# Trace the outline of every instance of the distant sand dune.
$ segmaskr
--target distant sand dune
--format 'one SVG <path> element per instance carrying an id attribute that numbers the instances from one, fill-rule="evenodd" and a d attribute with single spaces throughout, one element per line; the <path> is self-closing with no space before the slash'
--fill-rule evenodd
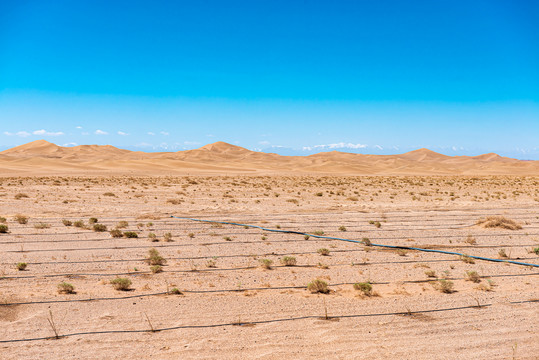
<path id="1" fill-rule="evenodd" d="M 1 174 L 23 173 L 29 175 L 33 173 L 78 172 L 88 173 L 101 172 L 153 174 L 216 173 L 273 173 L 277 172 L 296 173 L 324 173 L 358 175 L 539 175 L 539 161 L 525 161 L 503 157 L 493 153 L 476 156 L 448 156 L 426 149 L 420 149 L 398 155 L 370 155 L 347 153 L 335 151 L 320 153 L 308 156 L 282 156 L 277 154 L 257 152 L 223 142 L 218 142 L 206 145 L 198 149 L 184 151 L 151 153 L 121 149 L 108 145 L 83 145 L 72 147 L 64 147 L 42 140 L 38 140 L 0 152 L 0 162 Z"/>

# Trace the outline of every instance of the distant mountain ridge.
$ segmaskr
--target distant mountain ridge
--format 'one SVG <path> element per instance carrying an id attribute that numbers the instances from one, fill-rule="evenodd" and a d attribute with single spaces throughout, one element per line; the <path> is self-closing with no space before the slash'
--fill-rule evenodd
<path id="1" fill-rule="evenodd" d="M 525 175 L 539 175 L 539 161 L 524 161 L 503 157 L 493 153 L 476 156 L 448 156 L 424 148 L 397 155 L 375 155 L 348 153 L 337 151 L 323 152 L 306 156 L 285 156 L 272 153 L 257 152 L 223 142 L 217 142 L 203 146 L 197 149 L 174 152 L 162 152 L 152 153 L 120 149 L 110 145 L 82 145 L 71 147 L 59 146 L 44 140 L 38 140 L 0 152 L 0 168 L 8 172 L 53 171 L 57 169 L 64 171 L 105 171 L 154 173 L 219 172 L 273 173 L 277 172 L 342 174 L 359 175 Z"/>

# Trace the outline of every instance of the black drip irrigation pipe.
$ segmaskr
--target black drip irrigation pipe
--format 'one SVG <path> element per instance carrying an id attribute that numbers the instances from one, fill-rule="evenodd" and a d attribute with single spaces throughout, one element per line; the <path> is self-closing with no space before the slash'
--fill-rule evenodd
<path id="1" fill-rule="evenodd" d="M 460 253 L 433 249 L 429 249 L 413 247 L 378 244 L 371 243 L 367 244 L 363 241 L 341 238 L 318 235 L 297 231 L 265 228 L 260 226 L 213 220 L 208 220 L 185 217 L 172 216 L 169 217 L 184 220 L 211 223 L 217 223 L 227 225 L 240 226 L 246 228 L 256 228 L 265 231 L 271 232 L 295 234 L 302 235 L 306 235 L 310 237 L 328 240 L 335 240 L 361 244 L 370 246 L 395 249 L 400 249 L 447 254 L 467 257 L 479 260 L 495 262 L 508 263 L 518 265 L 535 267 L 539 268 L 538 264 L 520 262 L 512 260 L 507 260 L 490 258 Z"/>
<path id="2" fill-rule="evenodd" d="M 471 305 L 448 308 L 400 312 L 361 314 L 335 315 L 331 316 L 311 315 L 295 317 L 260 320 L 241 322 L 242 321 L 225 323 L 198 325 L 183 325 L 161 328 L 144 329 L 134 330 L 114 330 L 90 331 L 62 334 L 55 336 L 1 340 L 0 343 L 10 343 L 60 339 L 68 337 L 90 335 L 108 334 L 129 333 L 149 333 L 185 329 L 197 329 L 212 328 L 232 326 L 252 326 L 260 324 L 313 319 L 318 320 L 333 320 L 343 318 L 358 318 L 367 317 L 390 316 L 412 316 L 418 314 L 435 313 L 439 312 L 463 310 L 475 308 L 480 309 L 493 306 L 493 303 L 483 304 Z M 539 302 L 539 300 L 523 300 L 519 301 L 510 301 L 509 304 L 519 304 Z"/>

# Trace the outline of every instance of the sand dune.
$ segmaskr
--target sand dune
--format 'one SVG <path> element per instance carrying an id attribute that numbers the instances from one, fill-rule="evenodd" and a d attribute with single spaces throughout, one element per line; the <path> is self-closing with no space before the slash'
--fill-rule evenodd
<path id="1" fill-rule="evenodd" d="M 371 155 L 357 154 L 334 151 L 320 153 L 308 156 L 282 156 L 277 154 L 257 152 L 223 142 L 218 142 L 206 145 L 198 149 L 175 152 L 146 153 L 120 149 L 110 145 L 83 145 L 72 147 L 63 147 L 43 140 L 39 140 L 6 150 L 0 153 L 0 166 L 4 173 L 23 172 L 23 173 L 68 171 L 81 172 L 117 172 L 142 173 L 146 174 L 228 172 L 238 173 L 247 172 L 271 173 L 276 172 L 307 173 L 325 173 L 361 175 L 539 175 L 539 161 L 524 161 L 502 157 L 493 153 L 476 156 L 448 156 L 426 149 L 420 149 L 398 155 Z"/>

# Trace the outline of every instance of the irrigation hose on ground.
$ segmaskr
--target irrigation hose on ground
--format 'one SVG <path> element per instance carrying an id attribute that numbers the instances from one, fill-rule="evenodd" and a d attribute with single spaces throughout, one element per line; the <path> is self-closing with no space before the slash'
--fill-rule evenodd
<path id="1" fill-rule="evenodd" d="M 370 243 L 368 244 L 363 241 L 357 240 L 333 237 L 312 234 L 298 231 L 277 229 L 270 229 L 255 225 L 237 223 L 231 222 L 212 220 L 199 219 L 186 217 L 180 217 L 171 215 L 170 218 L 208 223 L 212 223 L 236 226 L 240 226 L 246 228 L 254 228 L 269 232 L 291 234 L 306 235 L 310 237 L 328 240 L 333 240 L 342 241 L 361 244 L 376 247 L 411 250 L 418 251 L 460 256 L 468 257 L 479 260 L 505 263 L 509 263 L 517 265 L 535 267 L 539 268 L 538 264 L 520 262 L 512 260 L 497 259 L 484 257 L 449 251 L 403 246 L 398 246 Z"/>

